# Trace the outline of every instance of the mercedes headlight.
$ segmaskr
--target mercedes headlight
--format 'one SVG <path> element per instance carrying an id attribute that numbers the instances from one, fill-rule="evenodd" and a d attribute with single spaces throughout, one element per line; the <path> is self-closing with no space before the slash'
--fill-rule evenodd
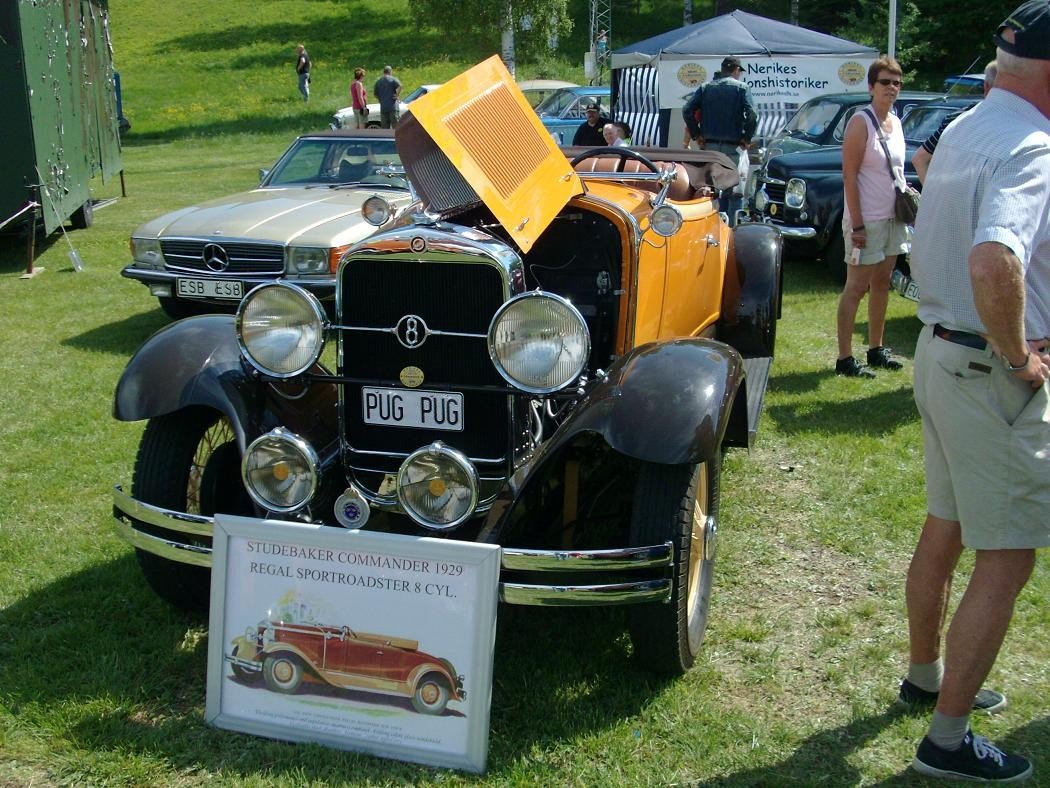
<path id="1" fill-rule="evenodd" d="M 803 205 L 805 201 L 806 189 L 806 184 L 804 180 L 799 178 L 792 178 L 788 180 L 785 191 L 785 205 L 793 209 L 800 209 Z"/>
<path id="2" fill-rule="evenodd" d="M 147 264 L 154 267 L 161 267 L 163 264 L 163 256 L 159 239 L 152 238 L 142 238 L 132 236 L 129 242 L 131 256 L 135 262 Z"/>
<path id="3" fill-rule="evenodd" d="M 325 274 L 329 272 L 329 260 L 327 248 L 309 247 L 293 247 L 288 248 L 288 264 L 286 269 L 289 273 L 304 274 Z"/>
<path id="4" fill-rule="evenodd" d="M 590 351 L 589 331 L 581 314 L 569 301 L 557 295 L 541 292 L 530 292 L 506 302 L 495 315 L 488 331 L 489 354 L 499 373 L 512 385 L 527 392 L 541 394 L 560 390 L 577 378 L 586 364 Z"/>
<path id="5" fill-rule="evenodd" d="M 276 428 L 253 441 L 246 450 L 242 463 L 242 478 L 249 494 L 256 503 L 269 511 L 286 512 L 298 510 L 307 504 L 315 492 L 318 478 L 318 458 L 311 445 L 297 435 L 282 428 Z"/>
<path id="6" fill-rule="evenodd" d="M 250 364 L 263 373 L 280 378 L 291 378 L 309 369 L 319 357 L 324 347 L 325 314 L 317 298 L 302 288 L 285 283 L 259 285 L 245 296 L 238 309 L 236 319 L 237 338 L 243 353 Z"/>
<path id="7" fill-rule="evenodd" d="M 760 212 L 764 212 L 769 203 L 769 198 L 764 186 L 762 186 L 756 191 L 754 198 L 754 205 L 756 210 Z"/>
<path id="8" fill-rule="evenodd" d="M 463 454 L 438 441 L 416 451 L 403 462 L 397 474 L 397 491 L 399 502 L 407 514 L 424 527 L 434 530 L 448 530 L 462 523 L 474 513 L 478 500 L 478 477 L 475 468 Z"/>

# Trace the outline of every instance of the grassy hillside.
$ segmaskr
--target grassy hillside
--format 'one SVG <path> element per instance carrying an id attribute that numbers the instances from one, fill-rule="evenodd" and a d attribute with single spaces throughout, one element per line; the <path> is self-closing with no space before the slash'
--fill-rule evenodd
<path id="1" fill-rule="evenodd" d="M 110 0 L 111 22 L 116 67 L 121 71 L 125 113 L 134 125 L 126 143 L 155 138 L 176 139 L 190 135 L 282 131 L 293 133 L 326 126 L 333 110 L 349 104 L 348 87 L 355 66 L 367 69 L 369 86 L 385 64 L 393 65 L 407 92 L 420 84 L 442 82 L 498 50 L 498 37 L 449 36 L 433 28 L 417 29 L 410 18 L 407 0 L 179 0 Z M 518 57 L 517 78 L 550 77 L 583 82 L 583 51 L 587 48 L 589 4 L 584 0 L 572 0 L 574 31 L 560 41 L 559 50 L 539 57 Z M 624 44 L 680 25 L 680 6 L 662 2 L 658 13 L 649 0 L 616 12 L 617 43 Z M 297 43 L 305 43 L 313 61 L 312 100 L 305 106 L 298 94 L 294 69 L 294 50 Z"/>

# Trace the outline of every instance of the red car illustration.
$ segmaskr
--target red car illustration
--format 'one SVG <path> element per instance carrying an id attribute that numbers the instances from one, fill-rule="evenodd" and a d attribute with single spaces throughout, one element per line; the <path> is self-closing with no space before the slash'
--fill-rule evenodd
<path id="1" fill-rule="evenodd" d="M 419 713 L 437 715 L 442 713 L 450 701 L 463 701 L 466 696 L 463 676 L 458 674 L 450 661 L 419 650 L 418 641 L 378 634 L 358 632 L 345 625 L 339 626 L 265 619 L 232 641 L 232 653 L 226 656 L 235 676 L 246 679 L 257 677 L 260 671 L 267 687 L 274 692 L 287 694 L 296 693 L 303 681 L 349 689 L 410 698 L 413 708 Z"/>

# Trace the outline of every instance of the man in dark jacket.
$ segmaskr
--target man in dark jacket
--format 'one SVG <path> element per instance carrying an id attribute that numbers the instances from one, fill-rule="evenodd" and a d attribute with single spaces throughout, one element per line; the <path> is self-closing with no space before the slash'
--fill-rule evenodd
<path id="1" fill-rule="evenodd" d="M 605 125 L 610 122 L 609 118 L 601 114 L 599 105 L 591 103 L 586 108 L 586 120 L 576 131 L 573 138 L 572 145 L 576 146 L 597 147 L 607 145 L 602 131 Z"/>
<path id="2" fill-rule="evenodd" d="M 683 108 L 683 115 L 690 138 L 697 141 L 703 149 L 722 152 L 736 162 L 740 154 L 740 149 L 749 146 L 757 127 L 757 115 L 748 86 L 741 80 L 742 68 L 740 61 L 735 57 L 726 57 L 722 62 L 721 75 L 706 86 L 699 87 Z"/>

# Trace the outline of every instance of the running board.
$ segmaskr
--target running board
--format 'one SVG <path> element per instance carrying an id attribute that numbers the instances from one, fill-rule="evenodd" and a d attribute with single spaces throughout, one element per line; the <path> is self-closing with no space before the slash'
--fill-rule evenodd
<path id="1" fill-rule="evenodd" d="M 747 402 L 747 449 L 751 448 L 755 440 L 772 362 L 772 357 L 752 357 L 743 359 Z"/>

